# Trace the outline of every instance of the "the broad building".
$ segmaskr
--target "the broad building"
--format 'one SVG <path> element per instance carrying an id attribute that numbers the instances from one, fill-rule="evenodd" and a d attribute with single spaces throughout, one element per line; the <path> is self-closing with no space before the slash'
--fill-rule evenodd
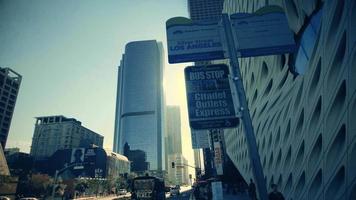
<path id="1" fill-rule="evenodd" d="M 73 118 L 68 118 L 60 115 L 58 116 L 53 116 L 37 117 L 32 142 L 30 154 L 36 159 L 44 159 L 50 157 L 55 152 L 60 149 L 66 149 L 82 147 L 87 147 L 93 145 L 101 147 L 103 146 L 103 136 L 100 135 L 82 126 L 81 122 Z"/>
<path id="2" fill-rule="evenodd" d="M 0 142 L 2 146 L 3 149 L 5 149 L 7 139 L 9 131 L 14 110 L 16 102 L 17 97 L 19 90 L 22 78 L 22 76 L 17 73 L 9 68 L 1 68 L 0 66 Z"/>
<path id="3" fill-rule="evenodd" d="M 118 68 L 117 100 L 114 136 L 114 142 L 113 151 L 123 154 L 124 146 L 126 142 L 130 146 L 131 150 L 141 150 L 145 152 L 147 156 L 147 161 L 151 170 L 164 170 L 164 137 L 163 111 L 164 107 L 163 90 L 163 48 L 162 43 L 154 40 L 149 40 L 145 41 L 137 41 L 128 43 L 125 48 L 125 52 Z"/>
<path id="4" fill-rule="evenodd" d="M 356 1 L 343 0 L 307 1 L 288 0 L 284 1 L 271 1 L 259 0 L 255 1 L 225 0 L 224 11 L 230 14 L 238 12 L 245 12 L 252 13 L 267 5 L 277 5 L 283 8 L 288 19 L 289 25 L 294 34 L 299 47 L 298 51 L 293 54 L 248 58 L 240 59 L 243 82 L 245 89 L 256 137 L 258 148 L 268 190 L 270 190 L 270 184 L 276 183 L 286 199 L 300 200 L 309 199 L 356 199 L 356 119 Z M 225 133 L 225 137 L 228 154 L 245 179 L 248 180 L 253 176 L 242 126 L 237 129 Z"/>

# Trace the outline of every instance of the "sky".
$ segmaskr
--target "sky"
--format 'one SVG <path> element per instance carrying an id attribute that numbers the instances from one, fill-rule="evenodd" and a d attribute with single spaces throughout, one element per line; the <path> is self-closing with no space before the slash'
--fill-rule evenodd
<path id="1" fill-rule="evenodd" d="M 16 104 L 6 147 L 19 147 L 22 152 L 29 152 L 34 130 L 35 117 L 51 115 L 62 115 L 75 118 L 82 122 L 82 125 L 104 136 L 104 148 L 112 149 L 116 99 L 117 69 L 126 44 L 131 41 L 155 39 L 163 42 L 166 48 L 165 22 L 168 18 L 179 16 L 188 16 L 187 4 L 185 0 L 73 0 L 0 0 L 0 67 L 9 67 L 22 75 L 22 81 Z M 182 106 L 182 116 L 183 154 L 191 155 L 190 133 L 186 108 L 186 101 L 183 74 L 183 67 L 190 64 L 168 65 L 166 57 L 166 71 L 164 79 L 164 87 L 168 104 Z"/>

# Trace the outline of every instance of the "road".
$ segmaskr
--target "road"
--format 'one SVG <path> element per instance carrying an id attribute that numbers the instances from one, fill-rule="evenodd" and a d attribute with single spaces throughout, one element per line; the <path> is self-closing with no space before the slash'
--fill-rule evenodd
<path id="1" fill-rule="evenodd" d="M 182 191 L 181 190 L 180 195 L 171 197 L 170 196 L 166 199 L 173 200 L 189 200 L 192 192 L 192 190 L 184 190 L 186 191 Z"/>

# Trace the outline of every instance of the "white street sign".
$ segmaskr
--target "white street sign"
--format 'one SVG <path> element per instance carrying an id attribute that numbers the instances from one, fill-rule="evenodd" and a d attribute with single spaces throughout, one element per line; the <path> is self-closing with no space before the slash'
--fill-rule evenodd
<path id="1" fill-rule="evenodd" d="M 168 57 L 169 63 L 192 62 L 196 61 L 209 60 L 221 59 L 225 58 L 221 40 L 220 35 L 219 26 L 217 22 L 208 23 L 193 23 L 190 19 L 182 17 L 176 17 L 169 19 L 166 23 L 167 37 L 168 53 Z"/>
<path id="2" fill-rule="evenodd" d="M 294 36 L 289 27 L 288 22 L 283 9 L 277 6 L 268 6 L 260 9 L 253 13 L 237 13 L 230 16 L 235 38 L 235 45 L 238 52 L 238 57 L 246 57 L 290 53 L 295 52 L 297 48 L 294 41 Z"/>

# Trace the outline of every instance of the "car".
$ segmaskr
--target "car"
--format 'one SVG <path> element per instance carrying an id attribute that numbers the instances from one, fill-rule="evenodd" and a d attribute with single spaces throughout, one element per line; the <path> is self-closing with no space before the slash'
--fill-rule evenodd
<path id="1" fill-rule="evenodd" d="M 9 197 L 5 196 L 0 196 L 0 200 L 11 200 Z"/>
<path id="2" fill-rule="evenodd" d="M 24 198 L 20 198 L 20 200 L 40 200 L 38 198 L 32 197 L 22 197 Z"/>
<path id="3" fill-rule="evenodd" d="M 120 195 L 126 195 L 127 191 L 126 189 L 119 189 L 117 194 Z"/>
<path id="4" fill-rule="evenodd" d="M 172 187 L 170 191 L 170 196 L 175 196 L 180 194 L 180 187 L 179 187 L 175 186 L 177 187 Z"/>

